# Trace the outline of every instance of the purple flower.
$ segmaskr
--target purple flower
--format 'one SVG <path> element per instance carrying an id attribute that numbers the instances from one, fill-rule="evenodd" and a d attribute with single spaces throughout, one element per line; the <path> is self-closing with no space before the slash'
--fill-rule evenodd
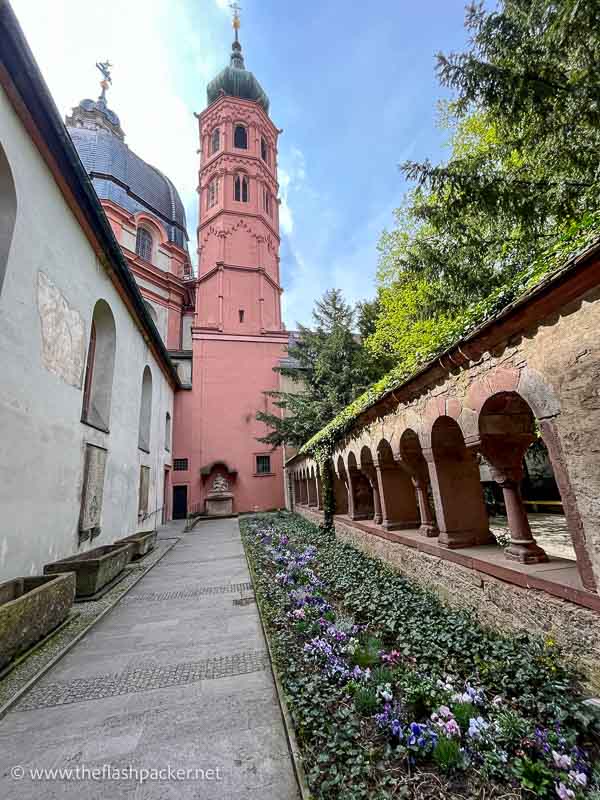
<path id="1" fill-rule="evenodd" d="M 572 783 L 577 786 L 585 787 L 587 784 L 587 775 L 583 772 L 579 772 L 572 770 L 569 773 L 569 778 Z"/>
<path id="2" fill-rule="evenodd" d="M 560 800 L 569 800 L 575 796 L 574 791 L 566 787 L 564 783 L 561 782 L 555 785 L 556 792 Z"/>
<path id="3" fill-rule="evenodd" d="M 563 753 L 559 753 L 552 749 L 552 757 L 554 761 L 555 766 L 560 769 L 566 769 L 570 767 L 572 763 L 571 758 L 567 755 Z"/>
<path id="4" fill-rule="evenodd" d="M 480 715 L 476 718 L 471 718 L 470 721 L 468 731 L 467 733 L 470 738 L 477 740 L 481 739 L 486 730 L 489 728 L 489 723 L 484 720 Z"/>

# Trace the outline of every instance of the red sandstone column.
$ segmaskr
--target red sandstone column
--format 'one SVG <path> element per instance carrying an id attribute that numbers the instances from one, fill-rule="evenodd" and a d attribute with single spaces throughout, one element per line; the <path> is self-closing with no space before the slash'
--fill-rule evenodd
<path id="1" fill-rule="evenodd" d="M 316 483 L 317 505 L 317 510 L 323 510 L 323 494 L 322 485 L 319 477 L 316 477 Z"/>
<path id="2" fill-rule="evenodd" d="M 548 557 L 544 550 L 537 544 L 531 531 L 526 510 L 522 501 L 520 489 L 520 482 L 523 476 L 522 466 L 501 469 L 492 466 L 492 476 L 502 489 L 505 503 L 511 538 L 510 544 L 505 551 L 506 558 L 524 563 L 542 563 L 548 561 Z"/>
<path id="3" fill-rule="evenodd" d="M 310 477 L 307 479 L 308 495 L 308 505 L 311 507 L 318 507 L 318 502 L 316 486 L 316 480 Z"/>
<path id="4" fill-rule="evenodd" d="M 495 543 L 495 539 L 489 530 L 489 520 L 483 499 L 479 476 L 479 469 L 472 451 L 464 449 L 455 458 L 442 458 L 436 459 L 431 449 L 424 449 L 423 454 L 428 466 L 439 531 L 439 544 L 450 549 Z"/>
<path id="5" fill-rule="evenodd" d="M 419 526 L 419 518 L 414 488 L 407 472 L 396 464 L 376 461 L 375 465 L 382 511 L 382 526 L 388 530 L 415 529 Z"/>
<path id="6" fill-rule="evenodd" d="M 415 488 L 421 519 L 421 523 L 419 527 L 419 532 L 423 535 L 431 538 L 439 536 L 439 532 L 431 511 L 428 494 L 428 480 L 426 474 L 415 473 L 412 477 L 412 481 Z"/>
<path id="7" fill-rule="evenodd" d="M 371 487 L 373 495 L 374 515 L 373 519 L 376 524 L 381 524 L 383 519 L 382 510 L 382 506 L 379 488 L 378 476 L 375 467 L 371 469 L 363 469 L 362 471 L 365 475 Z"/>

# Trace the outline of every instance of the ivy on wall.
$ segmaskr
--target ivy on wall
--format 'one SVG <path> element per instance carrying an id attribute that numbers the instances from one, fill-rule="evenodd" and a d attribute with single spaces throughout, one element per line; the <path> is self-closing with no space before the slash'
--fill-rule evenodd
<path id="1" fill-rule="evenodd" d="M 587 215 L 581 222 L 574 223 L 558 242 L 542 254 L 539 258 L 506 284 L 498 288 L 483 300 L 467 307 L 463 313 L 438 330 L 429 342 L 430 350 L 415 352 L 414 357 L 406 360 L 369 388 L 300 448 L 299 454 L 313 458 L 319 465 L 324 483 L 324 507 L 326 524 L 331 524 L 334 504 L 331 459 L 337 443 L 355 427 L 361 415 L 371 408 L 389 392 L 409 381 L 414 375 L 489 321 L 512 303 L 522 299 L 544 280 L 568 268 L 586 251 L 600 245 L 600 214 Z M 332 484 L 326 489 L 327 482 Z"/>

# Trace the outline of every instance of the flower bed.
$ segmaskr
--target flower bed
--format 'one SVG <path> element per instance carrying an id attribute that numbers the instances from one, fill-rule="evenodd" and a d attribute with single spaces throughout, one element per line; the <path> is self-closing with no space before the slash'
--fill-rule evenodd
<path id="1" fill-rule="evenodd" d="M 506 637 L 481 627 L 469 613 L 447 609 L 438 599 L 379 562 L 336 540 L 333 535 L 292 514 L 272 514 L 245 518 L 240 525 L 255 580 L 257 596 L 296 731 L 312 793 L 317 798 L 352 800 L 363 798 L 538 796 L 563 800 L 600 799 L 600 769 L 592 767 L 598 752 L 598 730 L 582 703 L 576 674 L 563 663 L 553 641 L 542 641 L 523 635 Z"/>

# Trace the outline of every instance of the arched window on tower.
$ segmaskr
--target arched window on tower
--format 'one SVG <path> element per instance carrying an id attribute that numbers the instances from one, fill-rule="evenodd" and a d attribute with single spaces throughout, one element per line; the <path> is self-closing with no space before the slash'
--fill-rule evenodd
<path id="1" fill-rule="evenodd" d="M 81 421 L 92 426 L 108 432 L 109 426 L 116 345 L 116 330 L 113 314 L 108 304 L 103 300 L 99 300 L 96 304 L 93 314 L 87 358 Z"/>
<path id="2" fill-rule="evenodd" d="M 218 127 L 213 130 L 211 138 L 211 155 L 217 152 L 220 148 L 220 130 Z"/>
<path id="3" fill-rule="evenodd" d="M 9 253 L 16 219 L 17 197 L 12 172 L 2 146 L 0 144 L 0 294 L 2 288 L 7 266 Z"/>
<path id="4" fill-rule="evenodd" d="M 271 215 L 271 196 L 269 191 L 267 187 L 263 187 L 263 208 L 267 214 Z"/>
<path id="5" fill-rule="evenodd" d="M 247 176 L 238 174 L 234 179 L 234 200 L 245 203 L 249 202 L 249 180 Z"/>
<path id="6" fill-rule="evenodd" d="M 152 235 L 145 227 L 139 227 L 137 231 L 136 242 L 136 254 L 146 261 L 150 262 L 152 261 L 153 241 Z"/>
<path id="7" fill-rule="evenodd" d="M 145 366 L 143 374 L 139 423 L 139 431 L 138 444 L 139 448 L 147 452 L 150 452 L 150 437 L 152 409 L 152 375 L 149 366 Z"/>
<path id="8" fill-rule="evenodd" d="M 244 125 L 239 124 L 235 126 L 234 135 L 234 147 L 241 149 L 248 149 L 248 139 L 247 130 Z"/>
<path id="9" fill-rule="evenodd" d="M 269 148 L 267 142 L 264 137 L 261 137 L 261 158 L 265 163 L 270 164 L 269 152 Z"/>
<path id="10" fill-rule="evenodd" d="M 208 187 L 207 200 L 207 207 L 210 208 L 214 207 L 218 203 L 219 180 L 218 178 L 213 178 Z"/>

